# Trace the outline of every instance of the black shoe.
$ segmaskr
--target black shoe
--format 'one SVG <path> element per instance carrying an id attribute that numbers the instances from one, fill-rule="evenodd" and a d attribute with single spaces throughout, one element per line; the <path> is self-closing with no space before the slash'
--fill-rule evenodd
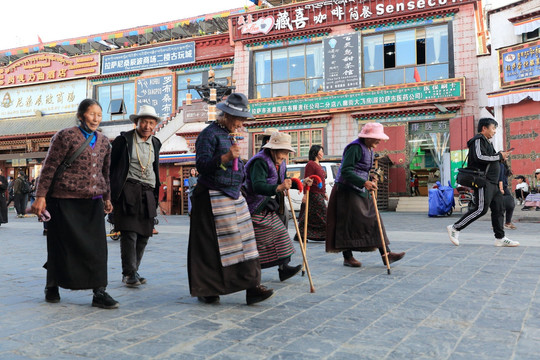
<path id="1" fill-rule="evenodd" d="M 47 229 L 44 229 L 43 232 L 43 236 L 47 236 Z"/>
<path id="2" fill-rule="evenodd" d="M 100 290 L 95 291 L 93 296 L 92 305 L 92 306 L 101 308 L 106 309 L 114 309 L 119 307 L 119 303 L 115 300 L 103 289 L 98 289 Z"/>
<path id="3" fill-rule="evenodd" d="M 220 299 L 220 297 L 218 296 L 199 296 L 197 297 L 199 301 L 207 304 L 211 304 L 218 303 Z"/>
<path id="4" fill-rule="evenodd" d="M 122 279 L 122 282 L 126 284 L 127 287 L 131 287 L 133 288 L 137 287 L 141 285 L 141 283 L 139 279 L 136 275 L 136 273 L 135 273 L 128 275 L 124 275 Z"/>
<path id="5" fill-rule="evenodd" d="M 136 272 L 135 276 L 136 276 L 140 283 L 141 284 L 146 284 L 147 281 L 146 278 L 140 276 L 138 272 Z"/>
<path id="6" fill-rule="evenodd" d="M 284 265 L 282 269 L 278 269 L 280 281 L 284 281 L 292 277 L 298 273 L 301 269 L 303 265 L 297 265 L 299 266 L 292 267 L 288 265 Z"/>
<path id="7" fill-rule="evenodd" d="M 249 305 L 263 301 L 273 296 L 274 294 L 273 290 L 269 289 L 262 285 L 258 285 L 257 287 L 251 288 L 246 290 L 246 299 L 247 305 Z"/>
<path id="8" fill-rule="evenodd" d="M 49 287 L 45 288 L 45 301 L 51 303 L 56 303 L 60 302 L 59 288 L 57 287 Z"/>

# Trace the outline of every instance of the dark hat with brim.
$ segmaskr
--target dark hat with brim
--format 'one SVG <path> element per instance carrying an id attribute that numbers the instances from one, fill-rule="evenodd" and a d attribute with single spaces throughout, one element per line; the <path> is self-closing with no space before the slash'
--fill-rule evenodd
<path id="1" fill-rule="evenodd" d="M 516 180 L 520 179 L 524 181 L 525 181 L 525 177 L 523 175 L 519 175 L 515 177 Z"/>
<path id="2" fill-rule="evenodd" d="M 248 108 L 249 103 L 247 98 L 244 94 L 240 93 L 233 93 L 228 96 L 226 100 L 216 105 L 217 108 L 222 111 L 233 116 L 247 118 L 254 118 Z"/>

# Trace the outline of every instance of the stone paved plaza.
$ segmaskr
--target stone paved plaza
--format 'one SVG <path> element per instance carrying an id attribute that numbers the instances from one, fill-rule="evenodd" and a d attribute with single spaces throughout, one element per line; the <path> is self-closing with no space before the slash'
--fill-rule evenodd
<path id="1" fill-rule="evenodd" d="M 46 271 L 42 268 L 46 255 L 46 242 L 36 218 L 12 219 L 0 227 L 0 281 L 0 359 L 468 359 L 539 359 L 540 353 L 540 222 L 517 222 L 518 230 L 508 231 L 509 238 L 522 242 L 518 248 L 494 248 L 490 223 L 483 218 L 461 233 L 461 246 L 455 247 L 449 242 L 445 227 L 458 219 L 458 215 L 441 218 L 428 218 L 425 214 L 382 213 L 393 251 L 407 251 L 406 257 L 394 265 L 389 276 L 377 253 L 356 254 L 364 266 L 357 269 L 343 267 L 341 254 L 326 254 L 322 243 L 308 243 L 308 256 L 316 291 L 310 294 L 307 276 L 297 276 L 281 284 L 276 268 L 263 270 L 263 284 L 275 289 L 275 296 L 267 301 L 251 306 L 245 305 L 245 292 L 222 296 L 219 305 L 203 305 L 189 295 L 186 261 L 189 220 L 186 216 L 160 217 L 159 234 L 150 240 L 140 272 L 149 282 L 136 289 L 125 288 L 121 282 L 119 242 L 109 239 L 109 293 L 121 303 L 118 310 L 104 310 L 91 307 L 91 291 L 60 291 L 62 299 L 58 304 L 45 303 L 43 292 Z M 301 257 L 298 250 L 291 264 L 299 264 Z"/>

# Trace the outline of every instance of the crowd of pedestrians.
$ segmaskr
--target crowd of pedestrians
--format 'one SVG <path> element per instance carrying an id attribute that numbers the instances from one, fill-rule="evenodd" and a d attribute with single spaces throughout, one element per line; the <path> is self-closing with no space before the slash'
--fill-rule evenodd
<path id="1" fill-rule="evenodd" d="M 299 218 L 299 228 L 306 228 L 305 240 L 326 242 L 327 253 L 342 253 L 344 267 L 361 267 L 362 263 L 353 256 L 353 252 L 369 252 L 378 250 L 385 265 L 401 260 L 406 252 L 392 252 L 376 204 L 379 176 L 374 169 L 374 151 L 381 141 L 389 139 L 381 123 L 364 123 L 357 138 L 345 147 L 336 181 L 330 196 L 326 195 L 325 173 L 320 164 L 324 157 L 322 145 L 311 146 L 303 180 L 287 178 L 287 157 L 294 152 L 290 135 L 273 129 L 267 133 L 259 151 L 246 164 L 240 159 L 241 149 L 234 137 L 245 121 L 253 118 L 246 95 L 234 93 L 216 107 L 221 111 L 216 120 L 202 131 L 196 140 L 196 169 L 191 169 L 188 184 L 190 224 L 187 265 L 190 294 L 203 303 L 217 303 L 223 295 L 245 290 L 247 305 L 263 301 L 274 295 L 274 291 L 260 283 L 262 269 L 277 267 L 280 281 L 285 281 L 300 272 L 304 264 L 289 265 L 295 250 L 288 232 L 285 200 L 289 193 L 306 187 Z M 115 228 L 120 234 L 122 281 L 127 287 L 136 288 L 148 282 L 138 271 L 154 227 L 154 219 L 157 215 L 159 188 L 159 153 L 162 143 L 152 133 L 161 119 L 153 107 L 145 105 L 129 117 L 135 126 L 133 130 L 121 133 L 112 143 L 98 129 L 102 119 L 102 107 L 96 100 L 86 99 L 80 103 L 77 112 L 78 125 L 60 131 L 54 135 L 38 179 L 31 184 L 22 170 L 11 183 L 0 170 L 0 225 L 7 222 L 8 193 L 11 187 L 18 216 L 25 216 L 29 196 L 32 212 L 46 225 L 47 247 L 45 301 L 53 303 L 60 302 L 60 288 L 75 290 L 93 289 L 92 306 L 108 309 L 118 308 L 119 303 L 105 291 L 108 283 L 107 264 L 108 258 L 104 214 L 109 214 Z M 483 117 L 478 123 L 478 134 L 469 140 L 469 165 L 486 171 L 487 185 L 475 190 L 476 203 L 461 219 L 447 228 L 450 241 L 458 246 L 460 232 L 490 209 L 496 246 L 514 247 L 520 244 L 506 237 L 504 230 L 517 228 L 511 221 L 515 203 L 507 180 L 512 174 L 507 162 L 510 152 L 495 152 L 490 140 L 496 133 L 497 121 Z M 516 198 L 529 209 L 540 209 L 540 169 L 537 168 L 531 193 L 523 175 L 517 177 Z M 303 235 L 298 231 L 296 238 L 302 240 Z"/>

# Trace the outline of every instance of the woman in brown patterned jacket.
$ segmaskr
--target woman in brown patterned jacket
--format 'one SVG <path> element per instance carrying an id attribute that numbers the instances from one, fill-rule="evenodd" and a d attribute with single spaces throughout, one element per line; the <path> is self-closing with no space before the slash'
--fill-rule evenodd
<path id="1" fill-rule="evenodd" d="M 32 212 L 38 215 L 43 213 L 46 207 L 51 216 L 47 233 L 47 282 L 45 290 L 45 301 L 53 303 L 60 302 L 59 287 L 75 290 L 84 289 L 94 289 L 92 306 L 109 309 L 118 308 L 118 303 L 105 290 L 107 283 L 107 247 L 104 214 L 112 211 L 109 181 L 110 151 L 110 143 L 108 138 L 97 131 L 102 119 L 102 109 L 99 103 L 92 99 L 85 99 L 79 105 L 77 115 L 80 125 L 61 130 L 53 136 L 48 153 L 44 161 L 36 192 L 36 200 L 32 206 Z M 53 181 L 55 173 L 60 165 L 74 154 L 90 136 L 90 142 L 66 170 Z"/>

